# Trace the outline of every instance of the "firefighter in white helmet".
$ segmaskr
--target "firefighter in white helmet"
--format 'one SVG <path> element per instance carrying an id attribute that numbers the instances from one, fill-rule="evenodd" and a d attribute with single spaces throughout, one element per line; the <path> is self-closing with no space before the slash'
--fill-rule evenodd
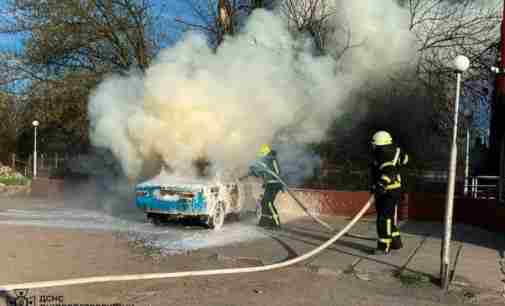
<path id="1" fill-rule="evenodd" d="M 408 163 L 408 155 L 404 153 L 401 149 L 394 144 L 391 135 L 385 131 L 379 131 L 374 134 L 371 142 L 373 154 L 373 161 L 371 165 L 371 191 L 375 196 L 375 203 L 377 214 L 377 231 L 378 237 L 377 248 L 373 254 L 387 254 L 393 249 L 398 249 L 402 248 L 402 243 L 399 230 L 394 217 L 396 208 L 398 207 L 402 197 L 402 178 L 400 172 L 400 168 Z"/>

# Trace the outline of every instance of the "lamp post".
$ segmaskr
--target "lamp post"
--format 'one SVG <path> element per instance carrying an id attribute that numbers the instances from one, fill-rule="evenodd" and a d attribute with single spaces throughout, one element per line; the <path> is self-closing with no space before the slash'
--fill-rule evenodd
<path id="1" fill-rule="evenodd" d="M 31 123 L 34 127 L 34 145 L 33 164 L 33 177 L 36 178 L 37 176 L 37 128 L 39 125 L 39 121 L 35 120 Z"/>
<path id="2" fill-rule="evenodd" d="M 464 191 L 465 197 L 468 193 L 468 188 L 469 168 L 469 164 L 470 144 L 470 120 L 473 114 L 471 109 L 467 108 L 463 113 L 463 114 L 467 120 L 467 124 L 468 124 L 466 131 L 466 140 L 465 161 L 465 174 L 464 187 Z"/>
<path id="3" fill-rule="evenodd" d="M 459 54 L 454 60 L 453 63 L 457 78 L 456 85 L 456 94 L 454 106 L 452 139 L 449 169 L 448 181 L 446 197 L 445 220 L 445 226 L 444 237 L 442 245 L 440 273 L 441 285 L 443 289 L 447 290 L 449 283 L 450 248 L 452 229 L 453 208 L 457 159 L 457 138 L 458 120 L 461 74 L 469 68 L 470 63 L 468 58 Z"/>

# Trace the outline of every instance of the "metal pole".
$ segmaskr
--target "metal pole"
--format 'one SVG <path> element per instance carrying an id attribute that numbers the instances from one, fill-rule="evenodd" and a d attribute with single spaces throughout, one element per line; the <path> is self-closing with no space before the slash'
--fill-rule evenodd
<path id="1" fill-rule="evenodd" d="M 472 196 L 473 198 L 477 198 L 477 179 L 478 178 L 474 177 L 472 179 Z"/>
<path id="2" fill-rule="evenodd" d="M 443 289 L 447 290 L 449 285 L 450 250 L 450 245 L 452 230 L 453 207 L 454 199 L 455 182 L 457 158 L 457 135 L 458 123 L 459 99 L 461 76 L 461 72 L 457 72 L 456 96 L 455 101 L 453 126 L 451 152 L 450 159 L 448 183 L 447 187 L 445 217 L 445 226 L 444 237 L 442 247 L 442 251 L 441 258 L 442 256 L 440 271 L 441 285 Z"/>
<path id="3" fill-rule="evenodd" d="M 37 177 L 37 126 L 35 126 L 34 129 L 34 151 L 33 168 L 33 174 L 34 178 Z"/>
<path id="4" fill-rule="evenodd" d="M 466 144 L 465 163 L 465 171 L 464 190 L 464 195 L 467 196 L 468 190 L 469 181 L 468 183 L 469 172 L 469 161 L 470 141 L 470 128 L 467 128 L 466 135 Z"/>

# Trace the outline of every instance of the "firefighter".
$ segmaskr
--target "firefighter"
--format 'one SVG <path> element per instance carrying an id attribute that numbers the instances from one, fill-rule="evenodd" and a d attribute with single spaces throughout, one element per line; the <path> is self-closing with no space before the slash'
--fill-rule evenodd
<path id="1" fill-rule="evenodd" d="M 385 131 L 378 131 L 373 136 L 372 142 L 373 160 L 371 167 L 371 191 L 375 196 L 375 203 L 377 214 L 377 231 L 378 237 L 377 248 L 373 253 L 378 255 L 383 254 L 387 254 L 392 250 L 397 250 L 403 247 L 398 226 L 395 219 L 395 212 L 402 198 L 402 178 L 400 172 L 400 168 L 408 163 L 408 155 L 404 153 L 401 149 L 394 144 L 391 135 Z"/>
<path id="2" fill-rule="evenodd" d="M 259 177 L 263 179 L 263 183 L 264 193 L 261 202 L 261 217 L 259 222 L 259 226 L 270 228 L 275 230 L 280 228 L 281 224 L 278 212 L 275 206 L 275 199 L 279 191 L 283 190 L 283 185 L 272 174 L 265 170 L 265 168 L 280 176 L 280 167 L 276 155 L 277 155 L 276 151 L 271 149 L 269 145 L 262 144 L 258 153 L 258 158 L 249 169 L 249 175 Z"/>

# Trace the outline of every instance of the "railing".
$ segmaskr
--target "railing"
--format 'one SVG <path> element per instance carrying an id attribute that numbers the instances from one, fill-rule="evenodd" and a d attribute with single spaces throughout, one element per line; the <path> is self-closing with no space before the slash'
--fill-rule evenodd
<path id="1" fill-rule="evenodd" d="M 500 176 L 473 176 L 467 178 L 464 187 L 464 195 L 472 198 L 487 199 L 498 199 L 498 193 L 500 180 Z"/>
<path id="2" fill-rule="evenodd" d="M 503 203 L 504 201 L 505 203 L 505 178 L 503 177 L 502 176 L 499 180 L 499 188 L 498 193 L 499 201 Z"/>
<path id="3" fill-rule="evenodd" d="M 48 176 L 50 172 L 54 169 L 56 169 L 60 166 L 66 161 L 69 160 L 69 156 L 62 156 L 57 154 L 53 154 L 49 155 L 43 153 L 39 153 L 37 161 L 37 171 L 39 174 L 39 176 Z M 31 155 L 26 159 L 19 158 L 16 154 L 11 154 L 10 167 L 14 169 L 27 177 L 31 177 L 33 174 L 33 156 Z"/>

